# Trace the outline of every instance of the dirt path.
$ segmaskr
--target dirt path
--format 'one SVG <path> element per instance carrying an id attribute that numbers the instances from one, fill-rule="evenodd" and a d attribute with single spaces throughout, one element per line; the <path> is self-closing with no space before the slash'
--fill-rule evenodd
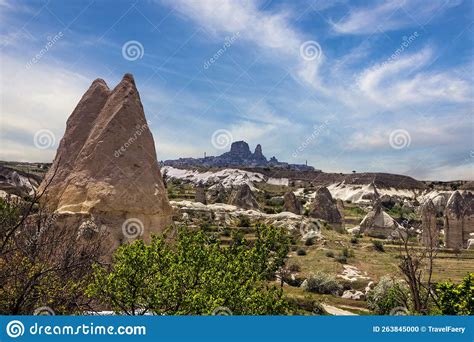
<path id="1" fill-rule="evenodd" d="M 327 312 L 331 315 L 336 315 L 351 316 L 355 316 L 356 314 L 327 304 L 321 304 L 326 311 Z"/>

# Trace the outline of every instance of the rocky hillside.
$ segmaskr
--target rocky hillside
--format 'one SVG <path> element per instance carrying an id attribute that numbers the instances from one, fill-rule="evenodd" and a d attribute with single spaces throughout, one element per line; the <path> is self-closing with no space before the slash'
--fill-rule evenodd
<path id="1" fill-rule="evenodd" d="M 288 169 L 298 171 L 314 171 L 314 168 L 310 166 L 298 164 L 291 164 L 278 161 L 276 157 L 271 157 L 268 161 L 262 152 L 262 148 L 259 143 L 256 147 L 254 153 L 251 152 L 248 144 L 244 141 L 238 141 L 232 143 L 230 151 L 218 156 L 207 156 L 203 158 L 180 158 L 176 160 L 167 160 L 162 163 L 166 166 L 170 166 L 183 168 L 196 167 L 253 167 L 257 168 L 270 167 L 278 169 Z"/>

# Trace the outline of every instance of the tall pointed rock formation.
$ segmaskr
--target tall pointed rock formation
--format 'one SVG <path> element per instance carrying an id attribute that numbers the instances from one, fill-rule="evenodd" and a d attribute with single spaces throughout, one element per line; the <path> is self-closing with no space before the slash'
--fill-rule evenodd
<path id="1" fill-rule="evenodd" d="M 337 226 L 343 226 L 342 217 L 337 207 L 336 202 L 329 191 L 326 187 L 321 187 L 316 190 L 315 197 L 309 208 L 309 216 L 312 217 L 322 219 L 331 224 Z"/>
<path id="2" fill-rule="evenodd" d="M 432 200 L 428 199 L 421 207 L 422 231 L 421 238 L 422 236 L 422 242 L 425 246 L 430 247 L 437 247 L 439 243 L 439 232 L 437 228 L 436 216 L 437 212 L 436 208 Z"/>
<path id="3" fill-rule="evenodd" d="M 474 233 L 474 195 L 469 191 L 465 192 L 461 195 L 460 191 L 455 191 L 450 197 L 447 203 L 444 216 L 445 244 L 446 247 L 456 249 L 467 248 L 470 237 L 470 233 Z"/>
<path id="4" fill-rule="evenodd" d="M 146 240 L 151 233 L 161 231 L 171 220 L 171 208 L 169 204 L 157 160 L 153 137 L 148 127 L 140 97 L 132 75 L 126 74 L 121 81 L 113 90 L 109 89 L 103 80 L 95 80 L 82 98 L 67 121 L 66 131 L 62 139 L 52 166 L 39 190 L 46 189 L 43 199 L 46 206 L 60 214 L 66 214 L 93 218 L 96 224 L 107 227 L 113 239 L 120 242 L 131 237 L 143 236 Z M 128 220 L 137 223 L 138 234 L 127 234 L 127 227 L 122 225 Z"/>

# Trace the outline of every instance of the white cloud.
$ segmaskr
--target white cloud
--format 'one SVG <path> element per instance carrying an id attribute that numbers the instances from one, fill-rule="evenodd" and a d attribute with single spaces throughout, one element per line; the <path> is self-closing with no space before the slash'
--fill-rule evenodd
<path id="1" fill-rule="evenodd" d="M 342 143 L 343 147 L 353 150 L 370 151 L 376 150 L 387 151 L 393 150 L 390 144 L 390 136 L 392 132 L 400 129 L 407 132 L 410 145 L 406 147 L 406 150 L 410 149 L 442 147 L 457 146 L 454 150 L 459 150 L 459 145 L 464 146 L 466 141 L 468 141 L 472 133 L 469 127 L 472 127 L 472 117 L 462 112 L 450 113 L 444 117 L 420 117 L 400 118 L 395 121 L 388 121 L 384 124 L 378 124 L 373 127 L 369 127 L 364 130 L 360 128 L 351 135 L 348 140 Z"/>
<path id="2" fill-rule="evenodd" d="M 337 23 L 332 22 L 332 26 L 335 31 L 342 34 L 371 34 L 377 31 L 382 32 L 395 30 L 407 27 L 414 27 L 425 24 L 448 9 L 458 5 L 463 1 L 457 1 L 435 0 L 430 1 L 418 0 L 389 0 L 377 2 L 373 5 L 361 8 L 353 9 Z"/>
<path id="3" fill-rule="evenodd" d="M 307 83 L 315 85 L 319 85 L 318 70 L 322 57 L 309 61 L 303 59 L 300 55 L 300 46 L 307 40 L 296 30 L 292 26 L 289 20 L 289 13 L 281 12 L 272 12 L 259 10 L 257 1 L 251 0 L 244 1 L 224 0 L 206 0 L 196 1 L 174 0 L 163 0 L 164 3 L 172 7 L 180 13 L 191 18 L 209 32 L 216 35 L 225 34 L 234 34 L 239 31 L 239 38 L 253 43 L 263 50 L 271 53 L 272 58 L 278 57 L 289 61 L 288 69 L 295 69 L 295 76 Z"/>
<path id="4" fill-rule="evenodd" d="M 426 48 L 415 54 L 402 56 L 395 60 L 376 65 L 361 72 L 357 78 L 358 89 L 370 100 L 384 107 L 393 108 L 408 104 L 431 103 L 434 101 L 455 102 L 464 102 L 469 100 L 470 85 L 468 81 L 453 76 L 449 71 L 443 72 L 416 72 L 421 68 L 429 66 L 434 57 L 431 48 Z"/>
<path id="5" fill-rule="evenodd" d="M 28 160 L 51 161 L 55 154 L 55 149 L 64 132 L 66 121 L 69 115 L 90 83 L 89 79 L 80 74 L 57 67 L 51 67 L 41 61 L 27 70 L 24 63 L 18 58 L 2 55 L 2 69 L 0 83 L 0 91 L 2 115 L 1 128 L 2 151 L 0 159 Z M 38 151 L 34 148 L 33 139 L 35 132 L 41 129 L 47 129 L 53 132 L 56 139 L 56 146 L 50 149 Z"/>

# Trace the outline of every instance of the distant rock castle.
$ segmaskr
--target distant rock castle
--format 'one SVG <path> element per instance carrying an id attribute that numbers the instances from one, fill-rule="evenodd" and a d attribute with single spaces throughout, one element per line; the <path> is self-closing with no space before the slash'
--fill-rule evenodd
<path id="1" fill-rule="evenodd" d="M 251 152 L 248 143 L 244 141 L 237 141 L 232 143 L 230 151 L 218 156 L 206 156 L 203 158 L 180 158 L 176 160 L 167 160 L 162 163 L 166 166 L 181 167 L 258 167 L 256 168 L 271 167 L 288 169 L 302 171 L 315 171 L 314 167 L 303 164 L 291 164 L 278 161 L 276 157 L 271 157 L 268 161 L 262 152 L 262 148 L 259 143 L 256 147 L 254 153 Z"/>

